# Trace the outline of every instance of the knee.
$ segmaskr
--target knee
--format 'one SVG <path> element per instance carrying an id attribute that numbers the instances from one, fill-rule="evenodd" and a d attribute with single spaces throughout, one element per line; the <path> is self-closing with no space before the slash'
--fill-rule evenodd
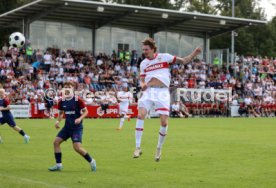
<path id="1" fill-rule="evenodd" d="M 80 146 L 76 145 L 73 145 L 74 150 L 79 153 L 80 151 Z"/>
<path id="2" fill-rule="evenodd" d="M 144 120 L 146 116 L 146 113 L 144 112 L 140 112 L 137 117 L 139 119 Z"/>
<path id="3" fill-rule="evenodd" d="M 161 126 L 166 127 L 168 124 L 168 120 L 166 119 L 161 119 L 160 124 L 161 122 Z"/>
<path id="4" fill-rule="evenodd" d="M 146 108 L 143 107 L 139 108 L 138 113 L 138 114 L 137 118 L 143 120 L 144 120 L 148 112 Z"/>
<path id="5" fill-rule="evenodd" d="M 161 121 L 161 126 L 163 127 L 167 127 L 168 124 L 167 121 Z"/>
<path id="6" fill-rule="evenodd" d="M 61 143 L 57 140 L 53 140 L 55 141 L 53 143 L 54 147 L 58 147 L 60 144 Z"/>

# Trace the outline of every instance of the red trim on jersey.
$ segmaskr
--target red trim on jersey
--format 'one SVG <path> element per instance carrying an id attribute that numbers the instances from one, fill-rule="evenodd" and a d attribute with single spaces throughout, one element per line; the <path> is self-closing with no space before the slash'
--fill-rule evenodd
<path id="1" fill-rule="evenodd" d="M 148 72 L 156 70 L 165 68 L 169 68 L 169 66 L 168 62 L 162 62 L 160 63 L 159 63 L 149 66 L 145 69 L 145 72 Z"/>
<path id="2" fill-rule="evenodd" d="M 153 58 L 146 58 L 149 60 L 154 60 L 158 55 L 158 53 L 155 53 Z"/>
<path id="3" fill-rule="evenodd" d="M 177 57 L 175 55 L 174 58 L 171 64 L 174 64 L 176 61 Z"/>
<path id="4" fill-rule="evenodd" d="M 140 77 L 145 77 L 147 75 L 145 74 L 140 74 Z"/>
<path id="5" fill-rule="evenodd" d="M 10 105 L 10 103 L 9 99 L 5 98 L 4 99 L 3 101 L 5 106 L 6 107 Z"/>
<path id="6" fill-rule="evenodd" d="M 84 109 L 86 106 L 83 100 L 79 97 L 78 98 L 78 104 L 80 109 Z"/>
<path id="7" fill-rule="evenodd" d="M 155 111 L 169 111 L 169 109 L 165 108 L 159 108 L 155 109 Z"/>
<path id="8" fill-rule="evenodd" d="M 136 128 L 137 131 L 143 131 L 145 129 L 141 128 Z"/>
<path id="9" fill-rule="evenodd" d="M 58 103 L 58 110 L 63 110 L 62 106 L 61 105 L 61 101 L 63 100 L 59 100 Z"/>

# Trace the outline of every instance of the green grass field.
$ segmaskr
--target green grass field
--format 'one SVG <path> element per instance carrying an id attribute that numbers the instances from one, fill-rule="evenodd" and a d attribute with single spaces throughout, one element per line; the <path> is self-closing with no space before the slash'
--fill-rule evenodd
<path id="1" fill-rule="evenodd" d="M 154 155 L 157 142 L 159 126 L 159 119 L 146 120 L 142 144 L 143 154 L 139 159 L 132 159 L 134 147 L 134 130 L 135 120 L 126 123 L 123 130 L 119 132 L 114 131 L 120 119 L 88 119 L 84 121 L 85 126 L 83 140 L 83 145 L 97 161 L 97 173 L 92 173 L 87 163 L 83 158 L 73 151 L 71 141 L 67 141 L 62 145 L 63 155 L 63 164 L 64 168 L 62 172 L 50 172 L 46 169 L 54 163 L 54 159 L 52 142 L 57 132 L 53 125 L 54 120 L 17 120 L 18 125 L 22 127 L 31 137 L 31 142 L 24 145 L 22 137 L 6 125 L 0 127 L 0 134 L 4 141 L 0 146 L 0 188 L 19 188 L 45 187 L 50 188 L 105 187 L 109 188 L 140 187 L 161 188 L 166 187 L 224 188 L 222 187 L 237 188 L 247 187 L 252 188 L 259 188 L 264 187 L 271 188 L 276 187 L 276 128 L 275 119 L 271 118 L 261 119 L 236 119 L 216 118 L 210 119 L 203 118 L 199 119 L 170 119 L 170 125 L 166 142 L 163 149 L 162 160 L 158 163 L 154 161 Z"/>

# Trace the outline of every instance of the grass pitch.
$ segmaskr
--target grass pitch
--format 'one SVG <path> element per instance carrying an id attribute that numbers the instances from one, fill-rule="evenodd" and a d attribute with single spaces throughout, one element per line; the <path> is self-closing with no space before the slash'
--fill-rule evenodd
<path id="1" fill-rule="evenodd" d="M 88 188 L 92 187 L 99 188 L 103 187 L 112 188 L 136 187 L 151 188 L 175 187 L 216 188 L 241 188 L 245 187 L 252 188 L 271 188 L 276 187 L 276 124 L 273 118 L 248 119 L 216 118 L 211 119 L 203 118 L 199 119 L 170 119 L 168 134 L 163 150 L 161 162 L 154 162 L 154 155 L 158 137 L 159 125 L 159 119 L 146 120 L 142 143 L 143 155 L 138 159 L 132 159 L 135 144 L 134 135 L 135 119 L 125 123 L 123 130 L 119 132 L 115 130 L 119 124 L 119 119 L 85 119 L 84 126 L 83 145 L 97 161 L 97 173 L 92 173 L 86 161 L 74 151 L 70 140 L 62 144 L 63 160 L 63 172 L 50 172 L 46 169 L 55 163 L 54 158 L 52 142 L 58 132 L 54 127 L 54 120 L 16 120 L 17 124 L 21 127 L 31 136 L 30 144 L 24 144 L 21 136 L 6 125 L 0 127 L 0 134 L 4 142 L 0 146 L 0 188 Z"/>

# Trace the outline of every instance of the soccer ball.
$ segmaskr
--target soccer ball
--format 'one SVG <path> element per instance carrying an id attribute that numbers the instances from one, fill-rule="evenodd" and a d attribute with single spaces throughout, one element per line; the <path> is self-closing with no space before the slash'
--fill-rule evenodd
<path id="1" fill-rule="evenodd" d="M 9 42 L 10 46 L 14 47 L 15 48 L 19 48 L 23 47 L 23 46 L 25 43 L 25 38 L 23 34 L 19 32 L 15 32 L 11 34 L 9 38 Z"/>

